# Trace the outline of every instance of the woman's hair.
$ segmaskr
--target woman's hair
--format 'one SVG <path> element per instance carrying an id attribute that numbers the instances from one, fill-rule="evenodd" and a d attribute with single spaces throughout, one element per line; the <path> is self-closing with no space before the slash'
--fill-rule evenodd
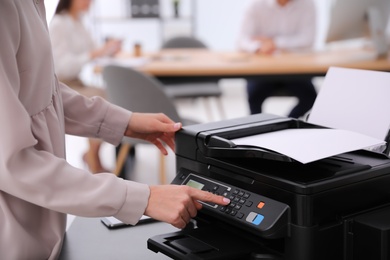
<path id="1" fill-rule="evenodd" d="M 59 0 L 59 2 L 56 9 L 55 14 L 59 14 L 63 11 L 69 11 L 71 4 L 72 0 Z"/>

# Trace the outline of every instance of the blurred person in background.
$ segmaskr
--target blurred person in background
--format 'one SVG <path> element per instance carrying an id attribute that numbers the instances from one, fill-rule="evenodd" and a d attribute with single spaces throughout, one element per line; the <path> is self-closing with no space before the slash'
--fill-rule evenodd
<path id="1" fill-rule="evenodd" d="M 93 38 L 83 23 L 83 15 L 89 11 L 92 0 L 60 0 L 58 4 L 53 18 L 50 24 L 49 29 L 52 45 L 56 73 L 60 81 L 66 84 L 81 94 L 90 97 L 98 96 L 105 98 L 106 94 L 103 88 L 91 86 L 86 86 L 80 78 L 80 74 L 84 66 L 91 61 L 97 58 L 113 56 L 121 50 L 121 42 L 118 40 L 109 40 L 99 48 Z M 99 153 L 102 142 L 98 139 L 91 138 L 88 140 L 89 148 L 84 154 L 82 159 L 92 173 L 104 172 L 108 170 L 104 168 L 100 159 Z"/>
<path id="2" fill-rule="evenodd" d="M 243 51 L 260 55 L 271 55 L 280 52 L 286 51 L 290 52 L 299 51 L 303 49 L 312 49 L 315 41 L 316 31 L 316 8 L 313 0 L 253 0 L 248 7 L 244 15 L 238 40 L 238 48 Z M 249 79 L 247 83 L 247 89 L 248 101 L 251 114 L 261 113 L 263 102 L 274 93 L 278 89 L 286 90 L 289 94 L 297 97 L 299 101 L 297 105 L 292 109 L 288 116 L 298 118 L 302 116 L 312 108 L 317 94 L 312 81 L 311 77 L 273 78 L 259 78 L 253 79 Z"/>

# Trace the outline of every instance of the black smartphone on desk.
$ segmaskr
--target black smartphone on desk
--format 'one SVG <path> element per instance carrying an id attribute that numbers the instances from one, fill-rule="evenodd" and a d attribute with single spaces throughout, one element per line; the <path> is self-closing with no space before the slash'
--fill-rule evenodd
<path id="1" fill-rule="evenodd" d="M 124 227 L 131 227 L 135 225 L 127 224 L 118 219 L 114 217 L 103 217 L 105 218 L 101 218 L 101 221 L 107 228 L 112 229 Z M 156 220 L 150 217 L 143 215 L 137 224 L 138 225 L 151 222 L 156 221 Z"/>

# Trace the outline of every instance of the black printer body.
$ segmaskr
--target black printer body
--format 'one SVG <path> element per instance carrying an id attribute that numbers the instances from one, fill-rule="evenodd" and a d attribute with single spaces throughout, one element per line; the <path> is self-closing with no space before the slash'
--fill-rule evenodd
<path id="1" fill-rule="evenodd" d="M 176 155 L 177 175 L 172 183 L 190 186 L 225 196 L 231 199 L 230 205 L 224 207 L 205 203 L 192 224 L 178 232 L 159 235 L 148 239 L 148 248 L 156 252 L 161 252 L 174 259 L 232 259 L 327 260 L 381 260 L 390 259 L 390 159 L 384 154 L 361 150 L 342 154 L 306 164 L 300 163 L 282 154 L 257 147 L 237 147 L 230 139 L 292 128 L 321 128 L 299 120 L 264 114 L 260 114 L 247 117 L 185 127 L 176 134 Z"/>

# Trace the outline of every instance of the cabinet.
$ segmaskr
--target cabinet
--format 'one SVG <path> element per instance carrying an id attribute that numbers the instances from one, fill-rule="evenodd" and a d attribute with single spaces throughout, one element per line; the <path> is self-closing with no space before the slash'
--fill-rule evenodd
<path id="1" fill-rule="evenodd" d="M 124 43 L 124 48 L 131 49 L 135 42 L 142 44 L 143 49 L 152 51 L 159 49 L 164 40 L 177 35 L 196 35 L 195 21 L 196 7 L 196 0 L 180 0 L 179 9 L 179 15 L 175 17 L 174 0 L 132 0 L 109 0 L 96 0 L 91 9 L 91 24 L 93 31 L 97 38 L 103 40 L 108 37 L 113 37 L 122 39 Z M 153 2 L 158 2 L 157 12 Z M 143 7 L 142 3 L 146 4 Z"/>

